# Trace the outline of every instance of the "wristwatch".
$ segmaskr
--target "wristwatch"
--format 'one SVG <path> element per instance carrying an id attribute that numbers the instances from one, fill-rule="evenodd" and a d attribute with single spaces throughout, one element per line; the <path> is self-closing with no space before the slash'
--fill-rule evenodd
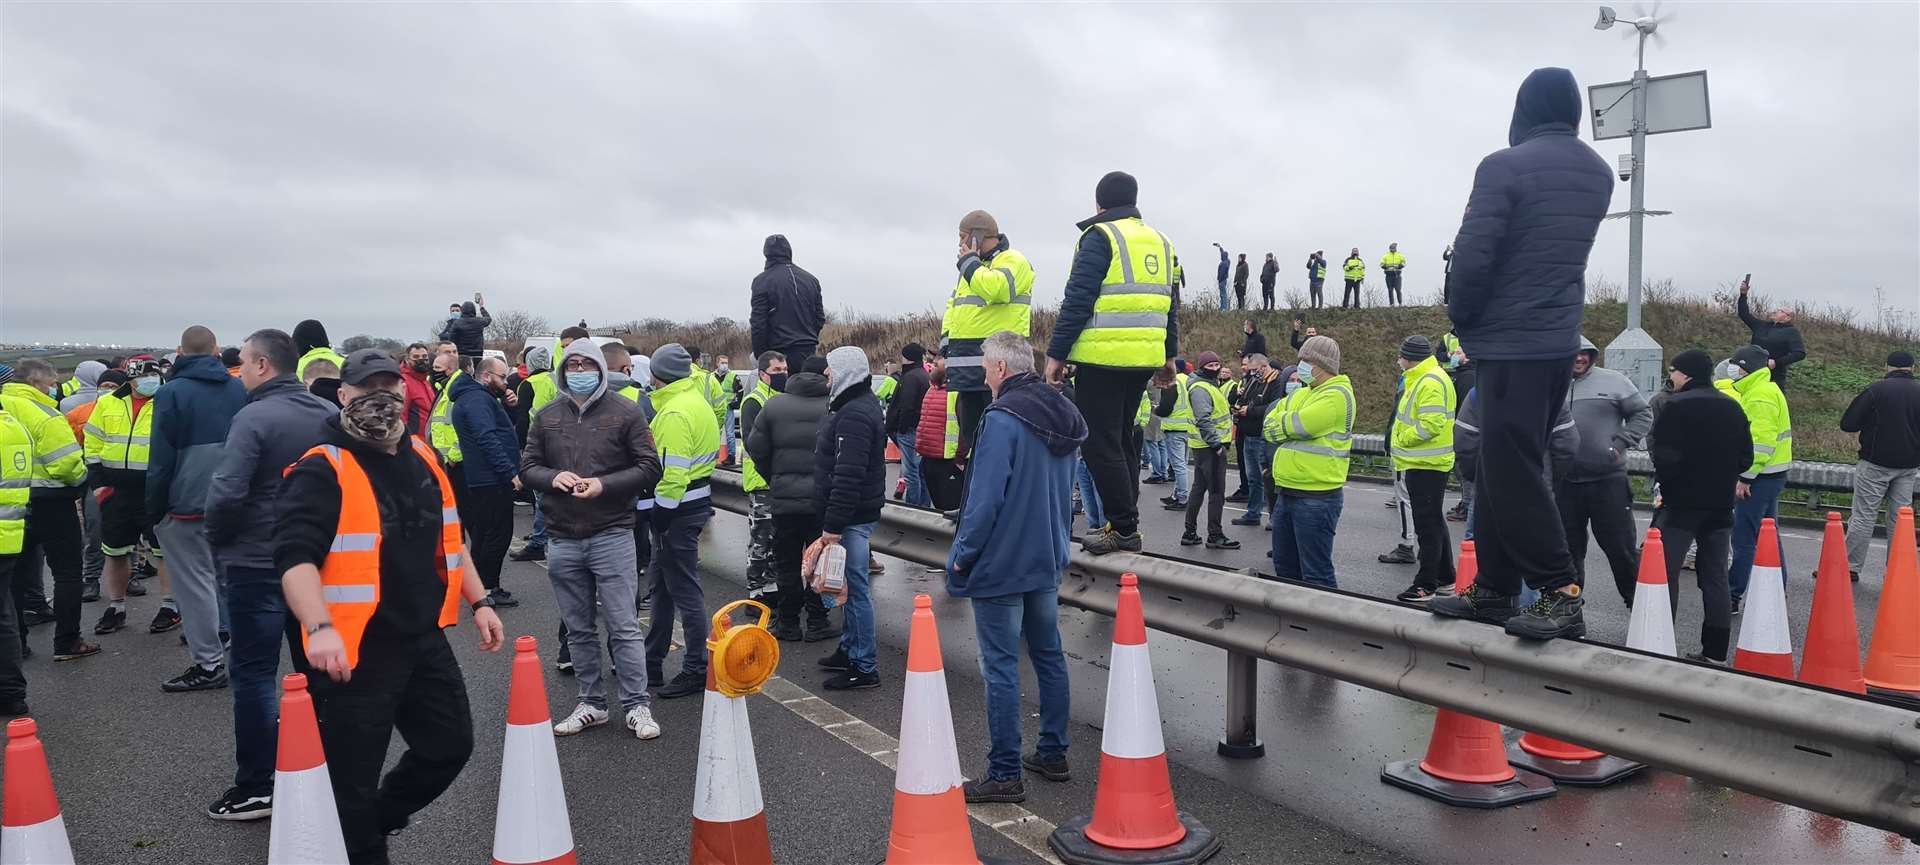
<path id="1" fill-rule="evenodd" d="M 305 628 L 305 632 L 307 636 L 311 636 L 322 630 L 328 630 L 333 628 L 333 623 L 328 621 L 313 624 Z"/>
<path id="2" fill-rule="evenodd" d="M 470 604 L 471 610 L 475 612 L 482 608 L 491 608 L 496 606 L 495 600 L 491 595 L 487 595 L 476 601 Z"/>

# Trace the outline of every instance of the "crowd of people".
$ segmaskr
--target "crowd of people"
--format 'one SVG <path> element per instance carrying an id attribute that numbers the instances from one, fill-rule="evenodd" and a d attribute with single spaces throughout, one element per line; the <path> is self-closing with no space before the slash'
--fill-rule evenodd
<path id="1" fill-rule="evenodd" d="M 489 652 L 504 640 L 498 610 L 522 603 L 501 581 L 504 560 L 544 561 L 559 618 L 560 668 L 576 677 L 576 707 L 552 725 L 564 737 L 610 723 L 616 695 L 625 732 L 644 741 L 664 734 L 650 701 L 700 694 L 707 678 L 708 609 L 698 567 L 715 467 L 737 459 L 748 504 L 747 592 L 775 609 L 772 632 L 782 642 L 835 642 L 815 659 L 830 690 L 879 688 L 870 542 L 889 494 L 888 449 L 902 465 L 891 497 L 953 520 L 945 590 L 972 603 L 989 719 L 988 769 L 965 786 L 968 801 L 1020 802 L 1026 773 L 1067 782 L 1068 684 L 1056 613 L 1077 510 L 1086 514 L 1085 555 L 1141 552 L 1140 486 L 1169 486 L 1161 506 L 1184 514 L 1181 544 L 1234 550 L 1230 527 L 1271 531 L 1266 551 L 1277 579 L 1338 587 L 1333 551 L 1362 399 L 1343 367 L 1340 342 L 1297 319 L 1284 350 L 1246 320 L 1236 369 L 1217 350 L 1180 351 L 1181 270 L 1173 242 L 1143 219 L 1136 178 L 1116 170 L 1098 180 L 1049 339 L 1032 344 L 1033 267 L 990 213 L 973 210 L 959 221 L 954 280 L 939 332 L 875 363 L 860 346 L 822 347 L 823 292 L 782 235 L 768 236 L 751 290 L 751 364 L 745 370 L 677 341 L 642 351 L 577 325 L 503 357 L 487 354 L 484 300 L 450 304 L 440 343 L 337 353 L 320 321 L 256 331 L 227 349 L 206 326 L 186 327 L 175 354 L 86 361 L 66 383 L 42 360 L 0 369 L 0 713 L 26 713 L 28 628 L 52 622 L 54 660 L 81 660 L 101 650 L 79 630 L 83 603 L 103 602 L 94 637 L 123 630 L 141 555 L 151 556 L 163 602 L 150 631 L 182 629 L 189 665 L 164 690 L 233 689 L 234 785 L 205 810 L 212 819 L 251 820 L 271 814 L 280 650 L 309 678 L 352 861 L 385 862 L 385 840 L 452 783 L 474 747 L 466 690 L 445 630 L 467 617 Z M 1624 453 L 1643 445 L 1652 453 L 1670 577 L 1694 554 L 1706 612 L 1698 659 L 1721 663 L 1753 562 L 1760 520 L 1773 514 L 1793 458 L 1791 418 L 1780 385 L 1805 350 L 1786 310 L 1750 322 L 1755 339 L 1718 362 L 1704 350 L 1677 353 L 1661 394 L 1644 395 L 1580 336 L 1585 262 L 1613 186 L 1611 170 L 1578 137 L 1580 93 L 1566 70 L 1540 69 L 1520 87 L 1508 147 L 1485 159 L 1448 261 L 1449 332 L 1403 339 L 1388 440 L 1402 532 L 1382 561 L 1415 566 L 1402 600 L 1535 639 L 1583 635 L 1585 540 L 1591 533 L 1629 605 L 1638 565 Z M 1858 572 L 1879 510 L 1908 504 L 1920 462 L 1920 391 L 1906 353 L 1842 419 L 1863 441 L 1849 556 Z M 1022 751 L 1019 660 L 1023 644 L 1039 684 L 1040 738 Z M 1470 592 L 1455 595 L 1452 521 L 1477 542 L 1481 571 Z M 1342 270 L 1354 305 L 1367 267 L 1356 248 Z M 1394 244 L 1382 262 L 1396 304 L 1404 261 Z M 533 529 L 515 551 L 516 501 L 533 505 Z M 388 739 L 397 731 L 408 750 L 383 777 Z M 1309 258 L 1311 294 L 1318 306 L 1325 259 Z M 1277 265 L 1269 253 L 1260 282 L 1269 309 Z M 666 675 L 676 621 L 683 632 L 679 669 Z M 1457 475 L 1464 500 L 1449 514 L 1443 497 Z M 1242 255 L 1234 285 L 1242 308 L 1249 269 Z M 1223 522 L 1225 502 L 1245 502 L 1245 515 Z M 1221 249 L 1221 304 L 1230 261 Z"/>
<path id="2" fill-rule="evenodd" d="M 1249 310 L 1247 294 L 1251 273 L 1245 252 L 1239 254 L 1236 263 L 1232 254 L 1219 243 L 1213 243 L 1220 256 L 1216 273 L 1219 310 Z M 1388 306 L 1404 306 L 1403 278 L 1407 259 L 1399 250 L 1399 243 L 1390 243 L 1378 263 L 1383 275 Z M 1353 247 L 1341 269 L 1344 285 L 1340 308 L 1363 308 L 1362 290 L 1367 276 L 1367 266 L 1359 247 Z M 1316 250 L 1307 256 L 1306 267 L 1307 308 L 1318 309 L 1324 307 L 1324 286 L 1327 275 L 1327 264 L 1324 250 Z M 1275 290 L 1280 267 L 1274 253 L 1267 252 L 1259 274 L 1260 295 L 1258 309 L 1271 312 L 1275 309 Z M 1443 274 L 1450 279 L 1452 247 L 1448 246 L 1443 252 Z M 1232 299 L 1228 294 L 1229 274 L 1232 280 Z"/>

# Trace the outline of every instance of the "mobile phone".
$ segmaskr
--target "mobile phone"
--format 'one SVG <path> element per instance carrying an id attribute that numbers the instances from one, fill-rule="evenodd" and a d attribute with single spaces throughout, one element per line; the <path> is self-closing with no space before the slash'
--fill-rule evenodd
<path id="1" fill-rule="evenodd" d="M 476 291 L 473 296 L 474 302 L 478 303 L 482 302 L 482 292 Z"/>

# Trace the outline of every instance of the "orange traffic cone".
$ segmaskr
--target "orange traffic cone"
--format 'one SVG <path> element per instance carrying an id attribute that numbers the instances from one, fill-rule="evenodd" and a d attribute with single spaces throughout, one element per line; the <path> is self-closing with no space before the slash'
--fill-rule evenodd
<path id="1" fill-rule="evenodd" d="M 889 437 L 885 447 L 884 458 L 885 462 L 890 463 L 899 463 L 902 458 L 902 454 L 895 442 Z"/>
<path id="2" fill-rule="evenodd" d="M 1382 768 L 1382 781 L 1457 806 L 1483 808 L 1501 807 L 1548 797 L 1558 792 L 1552 780 L 1533 771 L 1517 770 L 1509 764 L 1499 724 L 1446 709 L 1438 710 L 1426 757 L 1422 760 L 1392 763 Z"/>
<path id="3" fill-rule="evenodd" d="M 0 818 L 0 865 L 72 865 L 74 861 L 43 746 L 37 735 L 37 725 L 33 719 L 22 717 L 8 722 L 4 764 L 4 816 Z"/>
<path id="4" fill-rule="evenodd" d="M 1469 539 L 1461 542 L 1456 570 L 1456 581 L 1454 585 L 1454 594 L 1464 596 L 1474 584 L 1477 576 L 1477 554 L 1475 542 Z"/>
<path id="5" fill-rule="evenodd" d="M 1511 765 L 1532 770 L 1556 781 L 1576 786 L 1606 786 L 1624 779 L 1644 768 L 1643 764 L 1529 731 L 1507 752 Z M 1643 548 L 1626 644 L 1630 648 L 1671 656 L 1677 654 L 1663 544 L 1659 528 L 1649 528 Z"/>
<path id="6" fill-rule="evenodd" d="M 573 865 L 577 862 L 566 799 L 552 731 L 549 704 L 535 637 L 521 636 L 515 641 L 515 654 L 511 671 L 509 704 L 498 794 L 492 860 L 493 865 Z"/>
<path id="7" fill-rule="evenodd" d="M 1176 808 L 1170 778 L 1137 577 L 1130 573 L 1122 575 L 1117 605 L 1103 731 L 1101 763 L 1092 815 L 1063 822 L 1049 838 L 1050 849 L 1067 865 L 1098 863 L 1199 863 L 1218 851 L 1223 840 L 1212 830 Z"/>
<path id="8" fill-rule="evenodd" d="M 964 779 L 959 766 L 938 635 L 929 595 L 915 595 L 910 635 L 889 843 L 885 865 L 959 865 L 984 862 L 975 851 L 962 786 Z"/>
<path id="9" fill-rule="evenodd" d="M 1916 550 L 1914 508 L 1902 507 L 1889 534 L 1889 555 L 1864 673 L 1864 682 L 1873 693 L 1911 700 L 1920 700 L 1920 554 Z"/>
<path id="10" fill-rule="evenodd" d="M 268 860 L 269 865 L 347 865 L 347 855 L 306 676 L 294 672 L 283 679 Z"/>
<path id="11" fill-rule="evenodd" d="M 735 625 L 731 612 L 743 602 L 734 602 L 714 614 L 708 644 L 710 659 L 705 688 L 694 795 L 690 865 L 772 865 L 772 856 L 746 699 L 770 676 L 778 660 L 778 645 L 764 629 L 753 635 L 751 627 Z M 756 643 L 732 652 L 735 641 L 744 637 Z M 767 607 L 747 601 L 762 612 L 761 628 L 766 624 Z"/>
<path id="12" fill-rule="evenodd" d="M 1762 520 L 1734 661 L 1735 669 L 1791 680 L 1794 670 L 1792 639 L 1789 630 L 1777 528 L 1772 517 Z"/>
<path id="13" fill-rule="evenodd" d="M 1840 513 L 1829 511 L 1825 525 L 1821 557 L 1798 681 L 1863 695 L 1867 692 L 1860 660 L 1860 647 L 1852 588 Z"/>

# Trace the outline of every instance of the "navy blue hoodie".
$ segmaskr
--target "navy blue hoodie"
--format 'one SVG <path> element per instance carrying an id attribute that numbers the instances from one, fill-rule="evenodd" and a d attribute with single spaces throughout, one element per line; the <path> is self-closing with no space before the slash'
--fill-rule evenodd
<path id="1" fill-rule="evenodd" d="M 1579 88 L 1569 70 L 1545 67 L 1532 72 L 1519 88 L 1508 138 L 1510 146 L 1483 159 L 1476 172 L 1468 204 L 1454 247 L 1448 297 L 1449 315 L 1468 355 L 1476 361 L 1551 360 L 1569 363 L 1579 347 L 1585 268 L 1599 226 L 1610 204 L 1614 178 L 1605 161 L 1577 136 L 1583 108 Z"/>
<path id="2" fill-rule="evenodd" d="M 168 514 L 198 518 L 204 513 L 207 492 L 222 457 L 225 441 L 234 417 L 249 399 L 243 384 L 229 374 L 216 354 L 179 355 L 174 364 L 172 378 L 156 394 L 151 408 L 155 413 L 152 428 L 145 505 L 147 519 L 156 524 Z"/>
<path id="3" fill-rule="evenodd" d="M 488 487 L 509 484 L 518 473 L 520 454 L 512 422 L 501 404 L 474 375 L 461 375 L 451 384 L 453 404 L 450 414 L 460 444 L 465 485 L 469 488 Z"/>
<path id="4" fill-rule="evenodd" d="M 948 593 L 961 597 L 995 597 L 1056 588 L 1071 556 L 1071 495 L 1078 450 L 1089 432 L 1084 418 L 1071 401 L 1030 372 L 1009 376 L 983 418 L 967 473 L 967 492 L 947 565 Z"/>

